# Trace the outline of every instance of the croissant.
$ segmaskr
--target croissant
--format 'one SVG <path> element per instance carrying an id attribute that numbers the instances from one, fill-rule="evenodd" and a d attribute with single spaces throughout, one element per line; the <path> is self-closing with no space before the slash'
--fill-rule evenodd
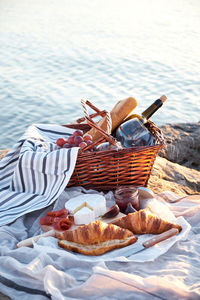
<path id="1" fill-rule="evenodd" d="M 59 238 L 58 245 L 61 247 L 66 249 L 87 255 L 100 255 L 105 253 L 114 249 L 121 248 L 134 243 L 137 241 L 137 237 L 130 231 L 126 229 L 117 226 L 113 224 L 108 224 L 99 220 L 83 225 L 72 231 L 66 231 L 57 235 L 58 240 Z"/>
<path id="2" fill-rule="evenodd" d="M 120 218 L 113 222 L 112 223 L 120 227 L 127 229 L 131 231 L 135 234 L 159 234 L 164 232 L 172 228 L 176 228 L 180 231 L 179 232 L 183 229 L 180 225 L 173 223 L 171 223 L 166 220 L 161 219 L 160 217 L 152 213 L 149 209 L 145 208 L 140 210 L 136 212 L 131 213 L 126 216 Z"/>

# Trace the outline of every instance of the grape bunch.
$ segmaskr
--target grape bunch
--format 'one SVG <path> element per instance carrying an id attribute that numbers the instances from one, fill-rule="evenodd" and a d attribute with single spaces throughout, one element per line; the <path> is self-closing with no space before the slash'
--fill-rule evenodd
<path id="1" fill-rule="evenodd" d="M 74 131 L 73 135 L 72 135 L 65 139 L 66 138 L 58 138 L 56 142 L 57 146 L 61 147 L 62 148 L 66 148 L 79 147 L 82 149 L 91 144 L 92 144 L 92 136 L 89 134 L 85 134 L 84 136 L 82 130 L 77 130 L 75 131 Z"/>

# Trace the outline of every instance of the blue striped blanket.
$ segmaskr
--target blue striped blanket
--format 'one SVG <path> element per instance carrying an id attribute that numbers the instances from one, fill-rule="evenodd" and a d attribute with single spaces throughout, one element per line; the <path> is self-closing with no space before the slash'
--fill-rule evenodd
<path id="1" fill-rule="evenodd" d="M 28 213 L 48 206 L 54 202 L 64 190 L 69 181 L 75 167 L 79 147 L 68 149 L 62 148 L 58 149 L 56 142 L 57 138 L 62 137 L 68 137 L 75 130 L 58 125 L 50 124 L 33 124 L 28 128 L 24 134 L 0 162 L 0 226 L 11 223 L 19 217 Z"/>

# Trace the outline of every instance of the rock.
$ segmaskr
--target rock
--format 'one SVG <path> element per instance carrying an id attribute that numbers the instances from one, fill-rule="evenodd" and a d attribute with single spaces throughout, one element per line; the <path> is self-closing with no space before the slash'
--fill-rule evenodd
<path id="1" fill-rule="evenodd" d="M 165 148 L 159 152 L 159 156 L 164 157 L 171 161 L 196 170 L 200 171 L 200 122 L 196 123 L 191 123 L 173 124 L 169 124 L 160 127 L 163 133 L 165 140 Z"/>
<path id="2" fill-rule="evenodd" d="M 155 161 L 151 175 L 148 182 L 148 187 L 156 194 L 161 193 L 166 190 L 171 191 L 179 195 L 184 195 L 186 194 L 191 195 L 200 194 L 200 172 L 194 169 L 179 165 L 168 160 L 164 158 L 158 156 Z"/>
<path id="3" fill-rule="evenodd" d="M 200 194 L 200 122 L 196 123 L 168 124 L 159 127 L 163 133 L 165 140 L 165 148 L 159 151 L 159 153 L 154 164 L 153 170 L 149 180 L 148 185 L 155 193 L 159 193 L 165 190 L 169 190 L 179 194 Z"/>
<path id="4" fill-rule="evenodd" d="M 165 190 L 169 190 L 181 195 L 186 194 L 200 194 L 200 122 L 195 123 L 169 124 L 160 127 L 163 133 L 165 140 L 165 148 L 159 151 L 158 157 L 156 159 L 148 184 L 149 188 L 153 190 L 155 193 L 159 193 Z"/>

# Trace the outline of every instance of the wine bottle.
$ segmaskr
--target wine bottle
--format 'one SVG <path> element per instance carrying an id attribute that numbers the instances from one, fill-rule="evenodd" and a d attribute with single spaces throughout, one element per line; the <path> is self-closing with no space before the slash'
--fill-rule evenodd
<path id="1" fill-rule="evenodd" d="M 131 115 L 117 128 L 116 132 L 116 136 L 117 140 L 121 142 L 121 144 L 125 147 L 141 146 L 154 145 L 155 143 L 155 139 L 153 135 L 151 133 L 144 125 L 148 120 L 163 104 L 167 99 L 168 98 L 164 95 L 163 95 L 152 104 L 144 111 L 142 112 L 141 116 L 135 115 Z"/>

